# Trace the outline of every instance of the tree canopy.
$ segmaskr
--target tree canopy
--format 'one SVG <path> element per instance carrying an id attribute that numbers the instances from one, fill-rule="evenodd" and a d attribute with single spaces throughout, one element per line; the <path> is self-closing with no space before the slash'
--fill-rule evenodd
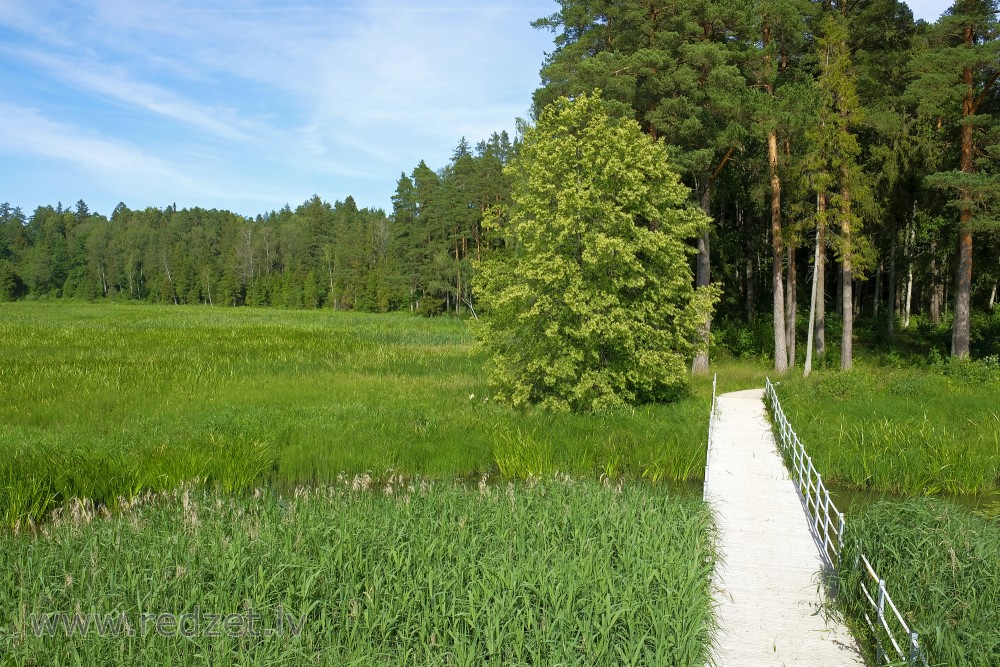
<path id="1" fill-rule="evenodd" d="M 693 352 L 699 326 L 710 306 L 710 292 L 694 290 L 687 241 L 694 238 L 709 219 L 689 204 L 690 193 L 672 169 L 665 147 L 644 133 L 637 122 L 614 120 L 596 94 L 559 98 L 541 112 L 536 125 L 526 131 L 520 153 L 506 170 L 513 178 L 512 203 L 500 232 L 504 244 L 479 266 L 475 290 L 483 309 L 476 336 L 490 355 L 490 367 L 497 398 L 519 406 L 538 405 L 557 410 L 600 410 L 630 403 L 674 399 L 686 385 L 686 360 Z"/>

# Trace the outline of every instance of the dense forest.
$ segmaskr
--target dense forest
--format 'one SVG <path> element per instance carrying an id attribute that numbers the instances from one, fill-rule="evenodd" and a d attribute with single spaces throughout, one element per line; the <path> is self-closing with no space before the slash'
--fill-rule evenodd
<path id="1" fill-rule="evenodd" d="M 7 204 L 0 204 L 0 300 L 45 297 L 106 298 L 176 304 L 206 304 L 351 309 L 381 312 L 407 308 L 426 314 L 465 312 L 472 301 L 470 282 L 472 260 L 482 257 L 485 242 L 480 224 L 485 210 L 502 203 L 511 190 L 502 171 L 514 149 L 507 133 L 500 133 L 472 148 L 463 138 L 448 166 L 436 172 L 421 161 L 409 175 L 401 174 L 390 215 L 381 210 L 359 209 L 351 197 L 331 205 L 316 195 L 293 210 L 289 206 L 252 219 L 220 210 L 178 209 L 175 205 L 132 211 L 122 202 L 108 218 L 91 212 L 82 199 L 72 208 L 40 206 L 29 216 Z"/>
<path id="2" fill-rule="evenodd" d="M 561 0 L 555 13 L 535 23 L 555 36 L 533 102 L 533 117 L 556 98 L 600 90 L 611 114 L 637 120 L 645 132 L 665 145 L 691 193 L 691 201 L 714 221 L 696 241 L 696 286 L 719 285 L 723 291 L 712 328 L 726 322 L 767 323 L 777 371 L 838 349 L 841 368 L 851 368 L 855 318 L 874 320 L 888 337 L 918 318 L 951 325 L 951 354 L 968 357 L 975 316 L 995 308 L 1000 277 L 1000 41 L 996 0 L 959 0 L 934 24 L 916 20 L 899 0 L 768 0 L 757 4 L 704 0 L 678 4 L 651 0 Z M 52 296 L 234 305 L 474 313 L 473 267 L 496 242 L 484 218 L 502 226 L 511 186 L 504 168 L 519 148 L 504 132 L 472 146 L 462 138 L 449 164 L 436 171 L 422 162 L 398 181 L 391 212 L 357 208 L 352 198 L 330 205 L 318 198 L 250 219 L 224 211 L 168 208 L 132 211 L 122 204 L 108 217 L 92 213 L 82 200 L 73 208 L 42 206 L 30 214 L 0 205 L 0 300 Z M 706 353 L 695 360 L 695 369 L 708 366 Z"/>

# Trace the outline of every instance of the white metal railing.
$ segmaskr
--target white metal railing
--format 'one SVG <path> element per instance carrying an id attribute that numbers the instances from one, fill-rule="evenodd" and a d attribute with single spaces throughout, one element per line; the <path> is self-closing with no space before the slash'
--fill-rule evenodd
<path id="1" fill-rule="evenodd" d="M 887 637 L 891 651 L 878 639 L 876 647 L 876 664 L 904 664 L 909 666 L 928 665 L 927 660 L 919 646 L 919 637 L 917 632 L 913 631 L 905 621 L 886 590 L 885 580 L 879 577 L 865 555 L 861 553 L 857 565 L 863 563 L 865 574 L 860 583 L 861 590 L 868 603 L 875 610 L 875 619 L 869 611 L 865 613 L 865 621 L 876 638 L 883 634 Z M 870 583 L 866 583 L 866 578 L 878 583 L 873 595 Z M 896 637 L 897 632 L 904 637 L 905 647 L 900 644 Z M 886 616 L 886 604 L 890 608 L 892 615 Z M 894 619 L 895 630 L 889 624 Z"/>
<path id="2" fill-rule="evenodd" d="M 770 407 L 778 433 L 779 447 L 809 515 L 810 527 L 817 542 L 822 545 L 821 555 L 830 568 L 841 567 L 840 557 L 843 546 L 845 523 L 844 515 L 834 504 L 818 470 L 783 412 L 775 390 L 775 385 L 766 378 L 765 397 Z M 865 555 L 859 552 L 859 558 L 854 567 L 864 565 L 865 575 L 861 581 L 861 592 L 875 613 L 874 619 L 869 611 L 865 613 L 865 620 L 875 639 L 877 664 L 927 666 L 928 661 L 919 645 L 919 637 L 904 620 L 888 593 L 884 579 L 880 578 Z M 875 593 L 871 584 L 865 582 L 869 579 L 876 582 Z M 891 611 L 893 616 L 886 616 L 886 605 Z M 901 643 L 897 635 L 905 637 Z M 881 639 L 887 637 L 887 644 Z"/>
<path id="3" fill-rule="evenodd" d="M 712 399 L 708 435 L 708 441 L 706 451 L 706 461 L 703 488 L 703 500 L 707 499 L 707 494 L 709 473 L 711 456 L 712 442 L 717 404 L 716 390 L 717 384 L 717 373 L 713 378 L 713 384 Z"/>
<path id="4" fill-rule="evenodd" d="M 789 465 L 791 475 L 798 488 L 810 517 L 810 525 L 817 540 L 822 546 L 821 554 L 829 567 L 837 567 L 840 551 L 843 545 L 843 536 L 845 524 L 843 513 L 838 510 L 833 502 L 820 474 L 782 410 L 772 383 L 767 378 L 765 390 L 779 434 L 779 446 L 782 454 Z"/>

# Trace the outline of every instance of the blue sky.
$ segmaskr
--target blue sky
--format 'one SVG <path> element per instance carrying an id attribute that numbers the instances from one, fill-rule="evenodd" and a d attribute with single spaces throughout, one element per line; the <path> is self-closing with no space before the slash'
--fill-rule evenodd
<path id="1" fill-rule="evenodd" d="M 315 193 L 330 202 L 352 194 L 361 206 L 388 208 L 398 175 L 424 158 L 433 169 L 444 165 L 463 134 L 472 144 L 498 130 L 513 131 L 515 117 L 526 116 L 545 51 L 551 50 L 551 33 L 531 29 L 529 21 L 554 12 L 557 3 L 543 0 L 500 0 L 496 2 L 365 0 L 288 3 L 265 0 L 0 0 L 0 198 L 29 212 L 39 204 L 87 202 L 91 209 L 109 215 L 119 200 L 134 208 L 169 205 L 226 208 L 249 216 L 302 202 Z M 933 21 L 948 4 L 943 0 L 912 2 L 915 16 Z"/>

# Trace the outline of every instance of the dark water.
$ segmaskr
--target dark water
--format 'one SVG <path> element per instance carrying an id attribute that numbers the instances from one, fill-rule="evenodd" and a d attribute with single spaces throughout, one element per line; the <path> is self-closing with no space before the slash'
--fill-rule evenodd
<path id="1" fill-rule="evenodd" d="M 911 497 L 879 491 L 851 489 L 842 487 L 830 486 L 830 492 L 831 498 L 836 506 L 846 515 L 862 511 L 873 504 L 882 501 L 901 502 Z M 939 494 L 933 497 L 950 502 L 956 505 L 996 519 L 1000 522 L 1000 493 L 980 495 L 957 495 Z"/>

